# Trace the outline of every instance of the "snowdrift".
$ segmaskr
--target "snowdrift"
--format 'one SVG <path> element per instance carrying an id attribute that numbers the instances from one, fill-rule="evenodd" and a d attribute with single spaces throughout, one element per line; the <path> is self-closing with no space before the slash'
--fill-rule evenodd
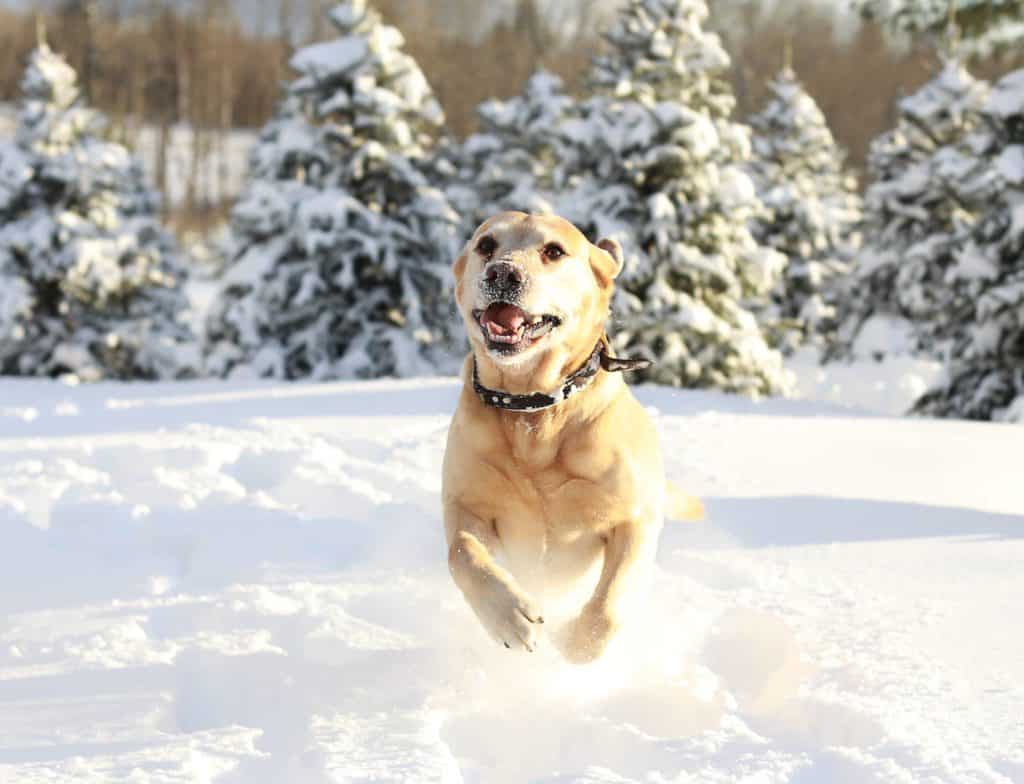
<path id="1" fill-rule="evenodd" d="M 66 385 L 3 380 L 0 391 L 0 781 L 20 782 L 582 782 L 1010 782 L 1024 780 L 1024 635 L 1016 622 L 1024 581 L 1024 489 L 1012 472 L 1021 450 L 1017 427 L 883 418 L 801 401 L 752 402 L 720 395 L 641 388 L 639 396 L 656 411 L 671 477 L 707 500 L 708 523 L 669 525 L 660 546 L 658 580 L 645 615 L 595 666 L 572 668 L 548 645 L 533 656 L 509 654 L 486 639 L 447 576 L 438 496 L 445 431 L 458 386 L 445 380 L 308 384 Z"/>

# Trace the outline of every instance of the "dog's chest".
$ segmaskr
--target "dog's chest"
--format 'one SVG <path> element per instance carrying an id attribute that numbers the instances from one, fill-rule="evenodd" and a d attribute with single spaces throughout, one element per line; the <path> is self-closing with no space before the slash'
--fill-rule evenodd
<path id="1" fill-rule="evenodd" d="M 523 416 L 512 419 L 510 424 L 506 423 L 502 431 L 506 441 L 505 446 L 511 454 L 512 459 L 530 473 L 548 470 L 556 463 L 561 446 L 559 439 L 549 436 L 557 430 L 542 419 Z"/>
<path id="2" fill-rule="evenodd" d="M 518 578 L 533 586 L 548 585 L 578 578 L 592 566 L 602 551 L 602 535 L 608 526 L 600 497 L 600 489 L 593 483 L 574 478 L 554 468 L 528 476 L 521 474 L 514 481 L 517 491 L 501 509 L 495 520 L 495 526 L 511 568 Z"/>
<path id="3" fill-rule="evenodd" d="M 534 542 L 542 542 L 542 547 L 547 550 L 576 542 L 581 538 L 603 534 L 614 515 L 614 502 L 599 483 L 568 472 L 557 460 L 543 467 L 522 463 L 514 478 L 510 477 L 517 487 L 516 497 L 520 501 L 507 509 L 506 516 L 511 528 L 524 534 Z"/>
<path id="4" fill-rule="evenodd" d="M 529 515 L 535 520 L 542 521 L 546 534 L 555 541 L 574 538 L 582 532 L 600 533 L 606 518 L 615 516 L 616 499 L 600 481 L 601 471 L 580 470 L 588 467 L 587 462 L 575 459 L 580 449 L 571 440 L 536 438 L 529 427 L 518 427 L 513 433 L 510 442 L 517 483 L 521 485 L 520 496 L 528 501 Z"/>

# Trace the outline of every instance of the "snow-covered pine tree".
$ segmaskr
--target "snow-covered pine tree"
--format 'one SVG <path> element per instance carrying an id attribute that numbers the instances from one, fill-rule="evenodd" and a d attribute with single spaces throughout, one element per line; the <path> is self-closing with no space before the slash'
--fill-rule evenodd
<path id="1" fill-rule="evenodd" d="M 831 357 L 870 356 L 878 358 L 888 353 L 922 353 L 941 358 L 945 346 L 936 336 L 935 321 L 955 305 L 953 291 L 943 283 L 946 272 L 976 219 L 977 206 L 964 199 L 960 181 L 971 164 L 962 156 L 962 144 L 978 124 L 988 85 L 973 78 L 959 61 L 951 57 L 934 79 L 900 102 L 897 126 L 873 141 L 867 163 L 872 182 L 864 195 L 864 244 L 854 262 L 841 307 L 838 340 L 829 353 Z"/>
<path id="2" fill-rule="evenodd" d="M 457 328 L 450 297 L 449 267 L 461 241 L 458 218 L 444 193 L 428 181 L 431 141 L 444 117 L 417 63 L 402 50 L 404 41 L 397 29 L 384 25 L 364 0 L 347 0 L 329 12 L 338 38 L 299 49 L 290 62 L 298 77 L 290 84 L 277 116 L 266 126 L 252 155 L 250 182 L 232 216 L 229 265 L 208 322 L 208 371 L 220 375 L 252 375 L 294 379 L 420 375 L 451 369 Z"/>
<path id="3" fill-rule="evenodd" d="M 182 316 L 187 304 L 182 291 L 185 270 L 172 239 L 159 223 L 157 195 L 146 187 L 139 162 L 122 146 L 102 140 L 103 117 L 83 104 L 74 70 L 44 43 L 33 52 L 21 85 L 24 95 L 14 142 L 0 147 L 0 279 L 4 293 L 0 299 L 0 372 L 21 375 L 72 375 L 82 380 L 175 378 L 196 374 L 198 359 L 196 347 Z"/>
<path id="4" fill-rule="evenodd" d="M 521 95 L 504 100 L 491 100 L 481 104 L 477 111 L 481 129 L 467 138 L 458 148 L 457 170 L 449 190 L 453 202 L 471 231 L 489 216 L 504 210 L 544 213 L 553 212 L 552 192 L 559 175 L 554 171 L 560 162 L 557 153 L 558 129 L 573 110 L 574 100 L 565 94 L 562 79 L 547 71 L 539 70 L 530 77 Z"/>
<path id="5" fill-rule="evenodd" d="M 4 371 L 10 363 L 24 348 L 34 304 L 30 287 L 10 253 L 0 253 L 0 371 Z M 33 170 L 29 157 L 15 144 L 5 143 L 0 145 L 0 225 L 6 226 L 17 220 L 28 196 L 26 186 L 32 180 Z"/>
<path id="6" fill-rule="evenodd" d="M 957 29 L 964 53 L 985 55 L 1010 51 L 1019 46 L 1024 36 L 1024 4 L 1015 0 L 852 0 L 852 5 L 868 18 L 878 19 L 886 28 L 900 36 L 924 37 L 940 46 L 951 25 Z"/>
<path id="7" fill-rule="evenodd" d="M 976 164 L 964 183 L 968 193 L 986 205 L 967 242 L 955 253 L 955 262 L 946 272 L 945 285 L 959 294 L 957 303 L 942 316 L 939 333 L 952 342 L 951 360 L 944 383 L 924 395 L 915 407 L 918 412 L 942 416 L 1024 423 L 1024 70 L 1018 70 L 1001 79 L 994 87 L 982 113 L 985 121 L 965 144 L 968 153 L 976 156 Z"/>
<path id="8" fill-rule="evenodd" d="M 589 77 L 590 83 L 601 92 L 617 98 L 636 100 L 648 106 L 669 100 L 680 103 L 695 111 L 705 111 L 713 119 L 729 119 L 735 104 L 727 76 L 730 60 L 717 35 L 703 30 L 709 14 L 705 0 L 628 0 L 620 11 L 614 25 L 603 34 L 610 47 L 606 54 L 595 57 Z"/>
<path id="9" fill-rule="evenodd" d="M 849 262 L 860 243 L 861 202 L 854 177 L 843 169 L 845 153 L 838 147 L 816 102 L 801 86 L 791 68 L 785 67 L 769 85 L 769 100 L 763 110 L 748 120 L 754 131 L 754 154 L 750 164 L 751 175 L 768 213 L 755 221 L 754 234 L 759 243 L 783 253 L 788 259 L 784 276 L 771 294 L 775 307 L 765 320 L 775 322 L 776 342 L 788 353 L 806 340 L 818 344 L 835 328 L 835 282 L 847 271 Z"/>
<path id="10" fill-rule="evenodd" d="M 763 307 L 785 263 L 784 256 L 755 242 L 747 224 L 764 209 L 744 168 L 751 152 L 749 129 L 730 119 L 735 102 L 724 74 L 730 62 L 717 36 L 702 29 L 708 12 L 704 0 L 629 0 L 606 36 L 610 52 L 596 59 L 590 78 L 596 94 L 583 105 L 582 116 L 563 124 L 565 169 L 573 174 L 559 209 L 594 236 L 618 236 L 626 251 L 626 266 L 619 280 L 612 337 L 617 351 L 647 355 L 656 362 L 641 378 L 677 386 L 710 387 L 751 394 L 783 393 L 790 383 L 779 353 L 769 348 L 752 309 Z"/>

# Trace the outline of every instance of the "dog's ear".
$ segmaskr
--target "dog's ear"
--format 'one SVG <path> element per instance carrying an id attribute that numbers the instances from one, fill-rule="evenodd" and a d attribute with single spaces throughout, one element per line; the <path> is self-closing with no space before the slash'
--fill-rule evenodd
<path id="1" fill-rule="evenodd" d="M 602 239 L 595 245 L 591 244 L 590 255 L 590 264 L 600 285 L 604 288 L 610 287 L 613 281 L 621 271 L 623 264 L 623 255 L 621 245 L 615 239 Z"/>

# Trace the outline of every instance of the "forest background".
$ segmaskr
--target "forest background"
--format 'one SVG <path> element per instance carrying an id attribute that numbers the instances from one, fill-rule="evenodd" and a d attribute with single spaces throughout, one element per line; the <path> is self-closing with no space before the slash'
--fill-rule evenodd
<path id="1" fill-rule="evenodd" d="M 50 43 L 78 72 L 89 103 L 112 117 L 111 135 L 141 153 L 154 186 L 164 194 L 165 217 L 178 232 L 206 232 L 224 219 L 244 180 L 246 152 L 256 132 L 270 117 L 289 73 L 288 60 L 297 47 L 332 36 L 327 13 L 330 0 L 10 0 L 0 3 L 0 103 L 14 105 L 27 58 L 43 30 Z M 719 33 L 732 59 L 730 74 L 741 120 L 763 106 L 768 80 L 789 56 L 806 89 L 820 106 L 855 172 L 862 170 L 870 141 L 895 123 L 897 100 L 919 88 L 936 71 L 936 49 L 925 41 L 895 38 L 839 0 L 709 0 L 709 28 Z M 406 51 L 418 61 L 443 107 L 451 130 L 461 138 L 477 128 L 476 106 L 486 98 L 518 95 L 532 72 L 541 66 L 561 76 L 571 92 L 578 87 L 592 56 L 603 48 L 600 33 L 623 3 L 619 0 L 375 0 L 374 7 L 406 37 Z M 990 79 L 1021 65 L 1022 60 L 1005 53 L 974 59 L 972 73 Z"/>

